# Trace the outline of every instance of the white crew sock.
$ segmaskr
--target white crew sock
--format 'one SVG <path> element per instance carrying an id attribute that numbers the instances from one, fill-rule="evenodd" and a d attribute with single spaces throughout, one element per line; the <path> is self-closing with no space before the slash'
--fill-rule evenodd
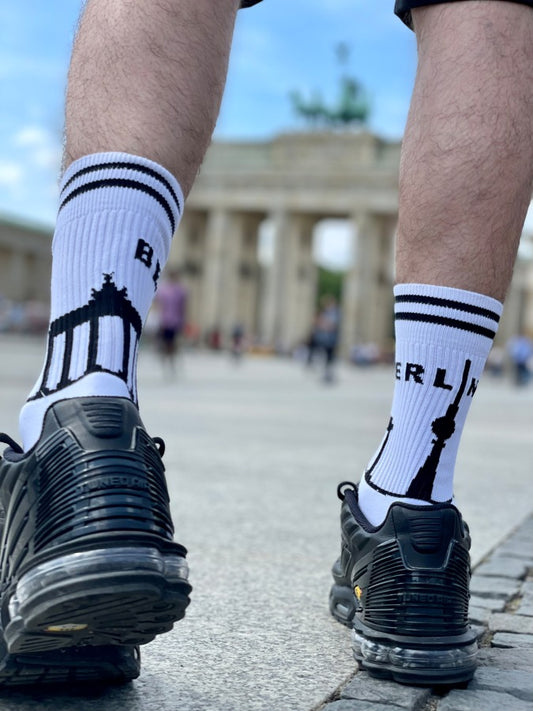
<path id="1" fill-rule="evenodd" d="M 395 501 L 418 504 L 428 504 L 451 501 L 453 497 L 453 476 L 458 447 L 465 420 L 494 338 L 503 307 L 499 301 L 477 293 L 433 285 L 403 284 L 395 287 L 396 375 L 391 417 L 384 439 L 370 463 L 359 485 L 359 506 L 370 522 L 376 526 L 383 522 L 390 506 Z"/>
<path id="2" fill-rule="evenodd" d="M 179 184 L 167 170 L 150 160 L 123 153 L 101 153 L 87 156 L 71 164 L 62 179 L 59 211 L 52 248 L 51 311 L 47 353 L 43 369 L 21 412 L 19 421 L 24 450 L 30 449 L 39 438 L 45 412 L 52 403 L 61 399 L 93 395 L 120 396 L 137 400 L 136 375 L 137 348 L 142 328 L 152 302 L 160 273 L 167 260 L 172 238 L 182 214 L 183 196 Z"/>

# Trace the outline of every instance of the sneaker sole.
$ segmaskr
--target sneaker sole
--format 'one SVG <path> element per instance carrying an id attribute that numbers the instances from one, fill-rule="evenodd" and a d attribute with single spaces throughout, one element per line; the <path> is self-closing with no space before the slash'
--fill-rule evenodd
<path id="1" fill-rule="evenodd" d="M 163 555 L 157 549 L 120 547 L 68 554 L 37 565 L 20 578 L 15 589 L 4 596 L 2 612 L 4 638 L 9 654 L 33 654 L 73 647 L 100 647 L 110 645 L 134 646 L 152 641 L 156 635 L 171 630 L 175 621 L 182 619 L 189 602 L 190 585 L 187 580 L 188 567 L 184 558 L 174 555 Z"/>
<path id="2" fill-rule="evenodd" d="M 472 679 L 475 671 L 478 648 L 475 634 L 472 630 L 459 638 L 442 639 L 439 644 L 435 643 L 436 639 L 404 638 L 399 637 L 388 639 L 367 627 L 357 619 L 355 597 L 350 587 L 337 584 L 332 586 L 330 594 L 330 610 L 334 618 L 342 624 L 352 628 L 352 647 L 355 659 L 360 667 L 376 678 L 391 679 L 400 683 L 425 686 L 455 686 L 464 684 Z"/>
<path id="3" fill-rule="evenodd" d="M 368 632 L 356 617 L 352 633 L 352 647 L 356 661 L 374 677 L 393 679 L 400 683 L 427 686 L 456 686 L 469 682 L 474 676 L 478 651 L 476 636 L 473 632 L 463 641 L 459 643 L 451 640 L 443 640 L 441 644 L 434 644 L 436 639 L 401 641 L 383 639 L 369 636 Z"/>
<path id="4" fill-rule="evenodd" d="M 140 654 L 138 648 L 107 647 L 74 648 L 38 654 L 10 654 L 6 652 L 0 659 L 0 688 L 43 686 L 63 686 L 67 684 L 87 684 L 117 685 L 127 683 L 137 678 L 140 673 Z"/>

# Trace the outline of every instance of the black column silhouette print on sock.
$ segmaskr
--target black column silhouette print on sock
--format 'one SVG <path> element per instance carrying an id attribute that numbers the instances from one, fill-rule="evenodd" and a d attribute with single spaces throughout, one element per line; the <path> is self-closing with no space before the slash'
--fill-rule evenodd
<path id="1" fill-rule="evenodd" d="M 386 433 L 382 442 L 380 449 L 371 465 L 365 472 L 365 478 L 368 483 L 374 486 L 371 482 L 371 475 L 381 458 L 389 440 L 392 431 L 394 427 L 393 419 L 391 415 L 386 431 Z"/>
<path id="2" fill-rule="evenodd" d="M 37 393 L 28 400 L 35 400 L 63 389 L 90 373 L 105 372 L 115 375 L 125 382 L 132 398 L 136 401 L 134 369 L 134 360 L 142 329 L 142 318 L 127 297 L 127 291 L 125 287 L 119 290 L 114 283 L 111 274 L 103 274 L 104 280 L 100 290 L 91 289 L 91 298 L 88 303 L 57 318 L 49 326 L 47 357 L 40 386 Z M 98 362 L 98 346 L 105 317 L 118 317 L 122 322 L 122 357 L 120 366 L 116 368 L 107 367 Z M 88 329 L 85 357 L 85 367 L 74 378 L 71 374 L 75 329 L 83 328 Z"/>
<path id="3" fill-rule="evenodd" d="M 467 385 L 471 364 L 471 360 L 466 360 L 463 372 L 461 384 L 453 401 L 448 407 L 444 415 L 434 420 L 431 425 L 432 432 L 436 436 L 432 440 L 432 448 L 424 463 L 417 473 L 406 492 L 406 496 L 426 501 L 432 501 L 432 493 L 442 452 L 447 442 L 455 432 L 455 421 L 459 410 L 459 406 Z"/>

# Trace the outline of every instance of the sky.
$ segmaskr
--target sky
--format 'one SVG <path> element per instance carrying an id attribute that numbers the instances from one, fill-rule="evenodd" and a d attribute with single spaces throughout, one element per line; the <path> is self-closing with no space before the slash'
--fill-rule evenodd
<path id="1" fill-rule="evenodd" d="M 260 5 L 239 12 L 225 96 L 215 135 L 219 139 L 249 139 L 266 140 L 281 132 L 304 129 L 306 125 L 295 115 L 288 96 L 296 88 L 306 97 L 319 90 L 325 99 L 333 103 L 338 93 L 338 81 L 342 71 L 348 72 L 363 84 L 369 95 L 372 108 L 370 128 L 380 135 L 397 139 L 402 135 L 415 68 L 414 36 L 392 13 L 393 0 L 265 0 Z M 69 58 L 78 16 L 83 3 L 79 0 L 0 0 L 0 211 L 27 220 L 54 224 L 57 196 L 57 182 L 60 166 L 64 96 Z M 341 68 L 335 49 L 339 43 L 347 44 L 350 51 L 347 63 Z"/>
<path id="2" fill-rule="evenodd" d="M 266 141 L 281 133 L 306 130 L 307 126 L 294 112 L 289 96 L 296 89 L 307 99 L 319 92 L 328 104 L 334 104 L 338 96 L 340 78 L 343 73 L 355 77 L 365 89 L 372 106 L 368 128 L 383 138 L 400 139 L 404 129 L 416 66 L 415 36 L 393 14 L 393 0 L 264 0 L 259 5 L 239 12 L 235 33 L 224 100 L 214 136 L 215 140 L 236 139 Z M 64 97 L 70 53 L 83 0 L 0 0 L 0 215 L 52 228 L 56 214 L 62 146 Z M 341 269 L 350 260 L 347 226 L 330 226 L 317 239 L 317 254 L 319 261 Z M 350 51 L 344 65 L 340 65 L 336 49 L 342 42 Z M 527 221 L 529 231 L 533 233 L 533 209 Z"/>
<path id="3" fill-rule="evenodd" d="M 281 133 L 308 129 L 292 108 L 289 96 L 296 89 L 307 99 L 319 92 L 327 103 L 334 104 L 338 95 L 340 78 L 343 73 L 355 77 L 365 89 L 370 101 L 369 129 L 384 138 L 400 139 L 403 133 L 416 66 L 415 36 L 393 14 L 393 0 L 264 0 L 259 5 L 239 12 L 236 27 L 225 94 L 214 138 L 220 140 L 238 139 L 266 141 Z M 62 147 L 64 99 L 68 66 L 82 0 L 0 0 L 0 215 L 49 227 L 53 226 L 56 212 Z M 349 236 L 345 225 L 329 225 L 317 238 L 317 257 L 330 267 L 343 268 L 349 260 Z M 340 65 L 336 49 L 343 42 L 350 51 L 344 65 Z M 527 225 L 533 233 L 533 213 L 531 209 Z"/>

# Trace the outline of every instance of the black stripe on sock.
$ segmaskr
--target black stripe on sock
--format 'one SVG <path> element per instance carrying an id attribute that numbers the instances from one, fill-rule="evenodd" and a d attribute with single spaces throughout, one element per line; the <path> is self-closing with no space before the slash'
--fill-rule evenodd
<path id="1" fill-rule="evenodd" d="M 155 170 L 146 166 L 140 164 L 125 162 L 109 162 L 105 163 L 99 163 L 93 166 L 88 166 L 77 171 L 67 182 L 63 187 L 62 194 L 73 181 L 86 174 L 102 170 L 115 170 L 120 169 L 137 171 L 149 176 L 157 180 L 163 184 L 173 197 L 176 203 L 178 211 L 181 215 L 182 208 L 178 197 L 170 182 Z"/>
<path id="2" fill-rule="evenodd" d="M 422 322 L 459 329 L 492 339 L 497 335 L 495 331 L 473 323 L 456 319 L 429 314 L 408 312 L 400 312 L 395 314 L 395 320 Z"/>
<path id="3" fill-rule="evenodd" d="M 59 212 L 73 199 L 80 195 L 93 190 L 112 187 L 129 188 L 141 191 L 155 199 L 164 209 L 169 219 L 173 234 L 175 230 L 175 221 L 173 213 L 169 203 L 163 195 L 153 188 L 143 183 L 133 180 L 117 178 L 110 178 L 95 181 L 85 184 L 75 189 L 64 199 L 59 208 Z"/>
<path id="4" fill-rule="evenodd" d="M 480 316 L 494 320 L 497 324 L 500 320 L 500 316 L 491 310 L 462 302 L 449 299 L 420 295 L 399 295 L 395 297 L 395 303 L 405 303 L 424 304 L 453 309 Z"/>

